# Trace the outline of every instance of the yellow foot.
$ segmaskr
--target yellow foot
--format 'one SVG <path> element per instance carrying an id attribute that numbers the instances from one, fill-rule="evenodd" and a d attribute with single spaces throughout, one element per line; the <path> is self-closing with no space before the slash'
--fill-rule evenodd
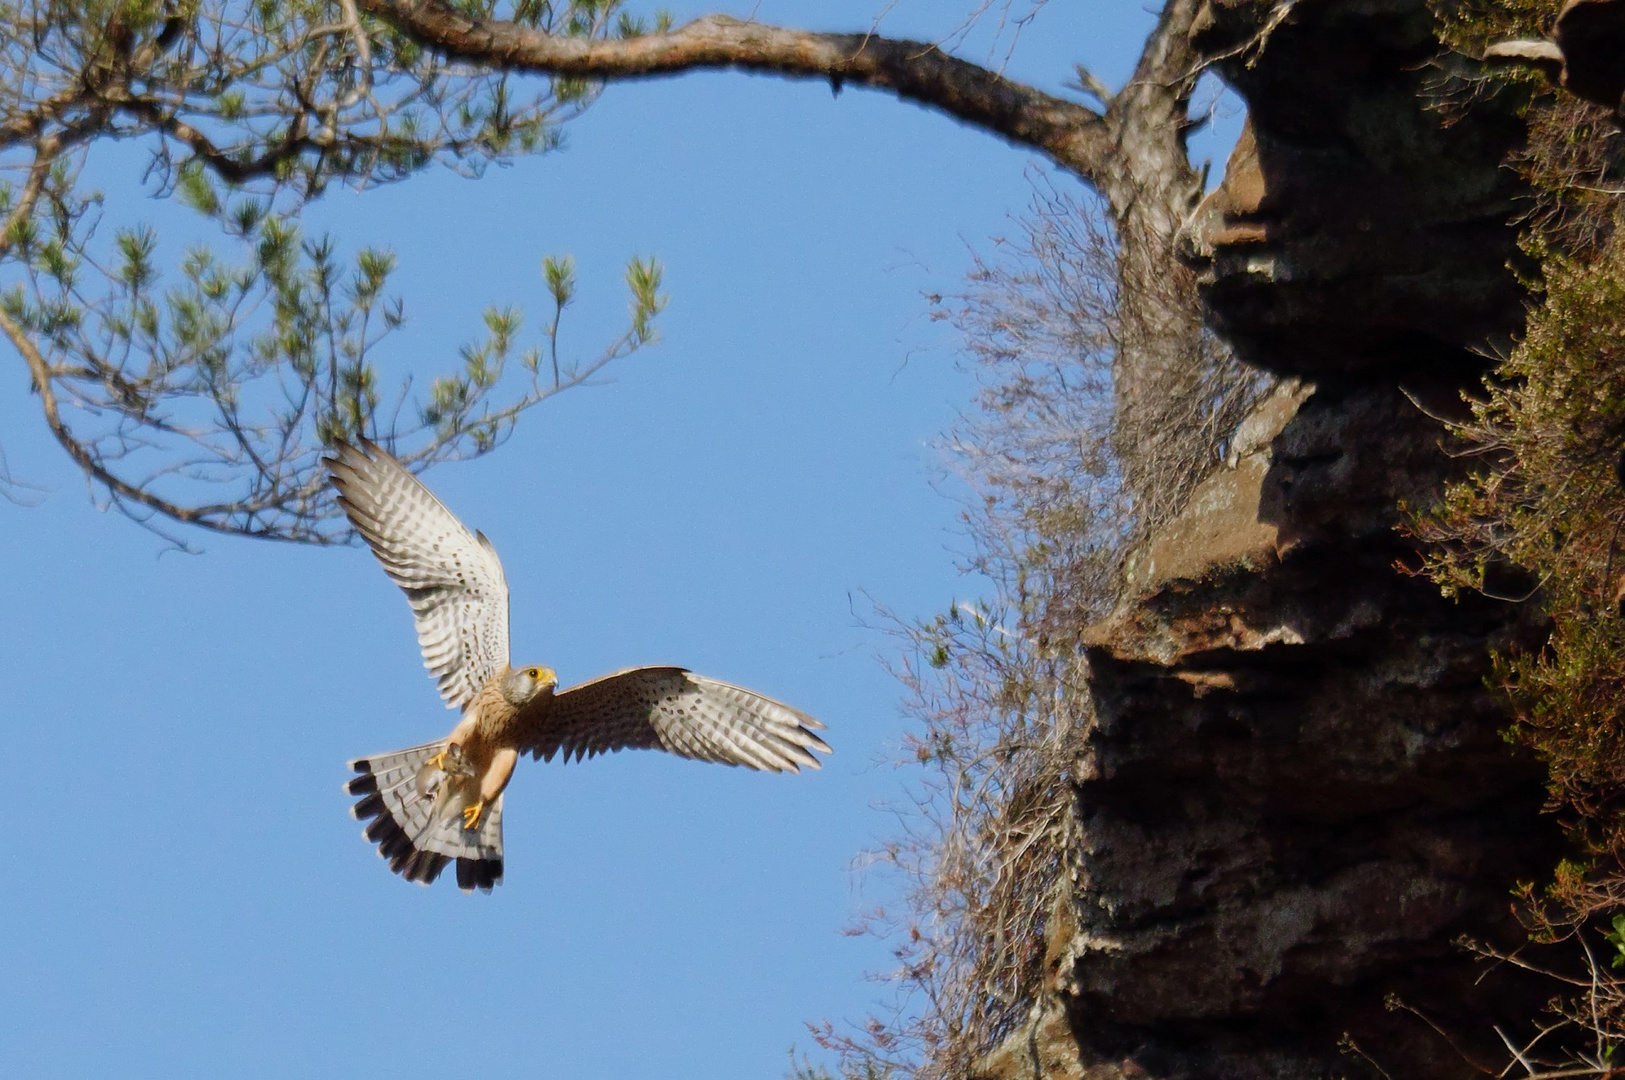
<path id="1" fill-rule="evenodd" d="M 445 766 L 445 762 L 448 754 L 448 750 L 444 750 L 427 760 L 427 765 L 444 770 Z"/>
<path id="2" fill-rule="evenodd" d="M 464 819 L 464 830 L 470 830 L 476 828 L 483 814 L 485 807 L 485 801 L 481 800 L 470 806 L 466 807 L 462 812 Z"/>

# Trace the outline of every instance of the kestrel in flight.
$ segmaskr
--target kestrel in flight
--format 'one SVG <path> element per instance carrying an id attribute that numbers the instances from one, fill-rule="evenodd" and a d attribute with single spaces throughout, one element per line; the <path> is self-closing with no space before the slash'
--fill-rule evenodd
<path id="1" fill-rule="evenodd" d="M 347 793 L 360 797 L 352 810 L 395 873 L 427 885 L 455 858 L 459 888 L 489 890 L 503 877 L 502 795 L 520 756 L 574 759 L 630 748 L 662 749 L 685 757 L 776 772 L 820 767 L 813 751 L 830 752 L 814 731 L 824 726 L 800 711 L 745 689 L 668 666 L 630 668 L 560 691 L 550 667 L 511 667 L 508 636 L 508 587 L 496 551 L 482 533 L 471 532 L 394 457 L 365 438 L 357 446 L 339 442 L 326 463 L 342 509 L 411 604 L 425 666 L 434 675 L 447 706 L 463 712 L 450 734 L 436 742 L 352 761 Z"/>

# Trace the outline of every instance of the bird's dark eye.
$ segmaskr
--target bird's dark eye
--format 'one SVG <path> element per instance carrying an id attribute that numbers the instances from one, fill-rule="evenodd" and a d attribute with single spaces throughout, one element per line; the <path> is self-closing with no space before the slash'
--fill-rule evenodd
<path id="1" fill-rule="evenodd" d="M 526 673 L 529 678 L 534 679 L 539 678 L 539 671 L 535 668 L 530 668 Z"/>

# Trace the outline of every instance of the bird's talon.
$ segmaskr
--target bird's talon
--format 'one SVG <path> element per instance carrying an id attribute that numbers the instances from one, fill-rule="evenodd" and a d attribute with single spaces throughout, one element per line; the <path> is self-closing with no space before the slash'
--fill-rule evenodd
<path id="1" fill-rule="evenodd" d="M 485 805 L 484 799 L 472 805 L 464 808 L 462 812 L 464 819 L 464 830 L 471 830 L 475 828 L 482 817 Z"/>
<path id="2" fill-rule="evenodd" d="M 435 768 L 444 770 L 447 755 L 448 751 L 444 750 L 427 760 L 427 764 Z"/>

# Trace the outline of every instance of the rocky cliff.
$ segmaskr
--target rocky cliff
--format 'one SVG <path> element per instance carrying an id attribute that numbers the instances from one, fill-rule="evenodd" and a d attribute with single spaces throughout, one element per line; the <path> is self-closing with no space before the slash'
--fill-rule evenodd
<path id="1" fill-rule="evenodd" d="M 1051 919 L 1051 991 L 1027 1028 L 984 1063 L 988 1077 L 1444 1077 L 1480 1075 L 1469 1059 L 1499 1061 L 1492 1023 L 1524 1029 L 1550 991 L 1504 969 L 1487 972 L 1454 943 L 1463 933 L 1513 946 L 1522 938 L 1508 898 L 1513 882 L 1547 873 L 1560 845 L 1543 805 L 1542 771 L 1500 738 L 1509 718 L 1484 683 L 1490 649 L 1540 631 L 1528 604 L 1443 600 L 1431 584 L 1402 572 L 1416 558 L 1397 526 L 1400 501 L 1424 502 L 1459 465 L 1441 451 L 1438 415 L 1483 373 L 1483 354 L 1516 334 L 1525 302 L 1513 272 L 1518 181 L 1501 163 L 1523 134 L 1512 105 L 1484 99 L 1449 121 L 1440 109 L 1435 28 L 1423 0 L 1208 0 L 1194 41 L 1249 103 L 1250 121 L 1220 187 L 1185 225 L 1186 254 L 1200 266 L 1210 318 L 1247 360 L 1289 378 L 1241 432 L 1230 461 L 1132 567 L 1138 597 L 1088 636 L 1096 720 L 1079 747 L 1076 800 L 1083 850 L 1071 895 Z"/>

